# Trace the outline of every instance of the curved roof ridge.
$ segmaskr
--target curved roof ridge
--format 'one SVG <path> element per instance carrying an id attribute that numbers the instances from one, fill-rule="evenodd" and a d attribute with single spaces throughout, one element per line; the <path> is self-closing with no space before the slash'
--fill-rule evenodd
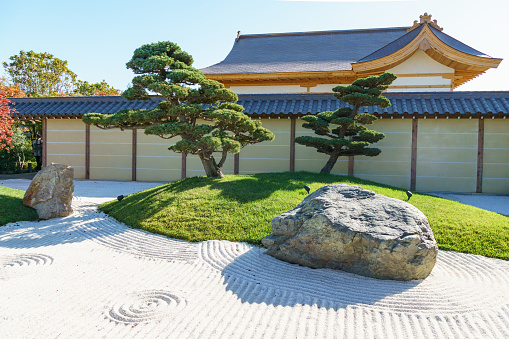
<path id="1" fill-rule="evenodd" d="M 423 28 L 425 24 L 421 24 L 419 28 L 411 30 L 411 31 L 391 42 L 374 52 L 368 55 L 357 61 L 358 62 L 364 62 L 378 59 L 385 56 L 389 55 L 407 45 L 418 35 Z"/>
<path id="2" fill-rule="evenodd" d="M 441 31 L 430 25 L 429 27 L 433 33 L 438 39 L 452 48 L 464 53 L 476 56 L 483 57 L 492 58 L 492 57 L 469 46 Z"/>
<path id="3" fill-rule="evenodd" d="M 249 34 L 240 34 L 239 38 L 235 41 L 246 38 L 276 37 L 277 36 L 297 36 L 310 35 L 333 34 L 339 34 L 358 33 L 360 32 L 365 33 L 373 31 L 378 31 L 376 32 L 385 31 L 393 31 L 406 30 L 411 27 L 407 26 L 405 27 L 399 27 L 377 28 L 354 29 L 346 30 L 333 30 L 319 31 L 297 32 L 293 32 L 271 33 Z"/>

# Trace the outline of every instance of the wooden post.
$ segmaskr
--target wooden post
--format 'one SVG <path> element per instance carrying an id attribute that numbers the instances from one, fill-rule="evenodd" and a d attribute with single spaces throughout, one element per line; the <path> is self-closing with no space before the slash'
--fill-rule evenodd
<path id="1" fill-rule="evenodd" d="M 411 173 L 410 186 L 410 190 L 415 190 L 416 188 L 416 178 L 417 156 L 417 140 L 418 124 L 418 120 L 414 118 L 412 121 L 412 133 L 411 154 Z"/>
<path id="2" fill-rule="evenodd" d="M 477 178 L 476 193 L 482 193 L 483 168 L 484 138 L 484 119 L 481 117 L 478 122 L 478 140 L 477 163 Z"/>
<path id="3" fill-rule="evenodd" d="M 47 141 L 48 143 L 47 136 L 47 118 L 42 118 L 42 138 L 43 142 L 42 147 L 42 167 L 48 166 L 47 165 Z"/>
<path id="4" fill-rule="evenodd" d="M 137 129 L 133 129 L 132 132 L 132 181 L 136 181 L 137 180 L 136 176 L 137 168 Z"/>
<path id="5" fill-rule="evenodd" d="M 239 169 L 240 157 L 240 153 L 236 153 L 235 155 L 234 153 L 234 174 L 237 175 L 239 174 Z"/>
<path id="6" fill-rule="evenodd" d="M 290 127 L 290 172 L 294 172 L 295 170 L 295 144 L 296 124 L 296 119 L 291 117 L 290 122 L 291 122 Z"/>
<path id="7" fill-rule="evenodd" d="M 90 179 L 90 125 L 86 124 L 85 127 L 85 179 Z"/>
<path id="8" fill-rule="evenodd" d="M 186 154 L 184 153 L 182 153 L 181 162 L 181 179 L 187 178 L 186 177 Z"/>

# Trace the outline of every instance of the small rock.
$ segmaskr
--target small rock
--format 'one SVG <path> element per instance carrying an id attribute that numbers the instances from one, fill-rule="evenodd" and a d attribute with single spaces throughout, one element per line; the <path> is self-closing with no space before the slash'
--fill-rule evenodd
<path id="1" fill-rule="evenodd" d="M 71 206 L 74 188 L 73 176 L 74 172 L 73 168 L 69 166 L 60 164 L 52 164 L 45 167 L 40 171 L 36 175 L 31 182 L 24 196 L 23 205 L 34 208 L 37 212 L 40 219 L 48 219 L 67 216 L 73 213 Z"/>

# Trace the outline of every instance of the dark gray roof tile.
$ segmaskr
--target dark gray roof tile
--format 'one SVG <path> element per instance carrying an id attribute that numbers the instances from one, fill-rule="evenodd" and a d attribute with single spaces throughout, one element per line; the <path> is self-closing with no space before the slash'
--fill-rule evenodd
<path id="1" fill-rule="evenodd" d="M 385 109 L 377 107 L 364 107 L 359 111 L 380 115 L 414 115 L 418 116 L 431 115 L 445 116 L 450 115 L 509 115 L 509 92 L 504 91 L 500 92 L 425 92 L 403 93 L 385 93 L 393 105 Z M 150 101 L 128 101 L 120 97 L 63 97 L 59 98 L 12 98 L 16 110 L 15 117 L 26 118 L 77 116 L 93 112 L 109 114 L 114 113 L 121 109 L 130 108 L 153 109 L 163 99 L 159 97 L 152 97 Z M 239 104 L 244 106 L 246 114 L 254 116 L 269 115 L 297 116 L 335 110 L 347 105 L 330 94 L 311 94 L 249 94 L 239 95 Z"/>
<path id="2" fill-rule="evenodd" d="M 486 54 L 475 49 L 459 41 L 437 29 L 430 25 L 429 26 L 432 32 L 443 42 L 453 48 L 464 53 L 476 56 L 482 57 L 486 57 L 491 58 Z"/>
<path id="3" fill-rule="evenodd" d="M 206 74 L 233 74 L 256 73 L 293 72 L 324 71 L 351 70 L 351 64 L 368 55 L 406 34 L 407 27 L 393 28 L 335 31 L 271 34 L 241 35 L 226 58 L 219 63 L 200 70 Z"/>

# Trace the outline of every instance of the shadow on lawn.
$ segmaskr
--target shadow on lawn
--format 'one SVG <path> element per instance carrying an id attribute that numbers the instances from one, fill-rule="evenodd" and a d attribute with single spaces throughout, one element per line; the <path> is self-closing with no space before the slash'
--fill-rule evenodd
<path id="1" fill-rule="evenodd" d="M 144 206 L 143 214 L 147 216 L 153 215 L 171 204 L 177 203 L 179 199 L 193 199 L 198 196 L 182 194 L 188 191 L 203 188 L 208 186 L 211 191 L 220 191 L 220 196 L 226 200 L 245 203 L 264 200 L 276 192 L 292 192 L 297 190 L 302 192 L 302 199 L 307 195 L 304 186 L 310 184 L 316 186 L 313 190 L 321 186 L 340 182 L 354 184 L 366 183 L 366 181 L 351 177 L 304 172 L 285 172 L 283 173 L 262 173 L 231 178 L 219 178 L 193 177 L 156 187 L 127 197 L 120 204 L 114 203 L 106 209 L 114 208 L 116 213 L 123 213 Z"/>

